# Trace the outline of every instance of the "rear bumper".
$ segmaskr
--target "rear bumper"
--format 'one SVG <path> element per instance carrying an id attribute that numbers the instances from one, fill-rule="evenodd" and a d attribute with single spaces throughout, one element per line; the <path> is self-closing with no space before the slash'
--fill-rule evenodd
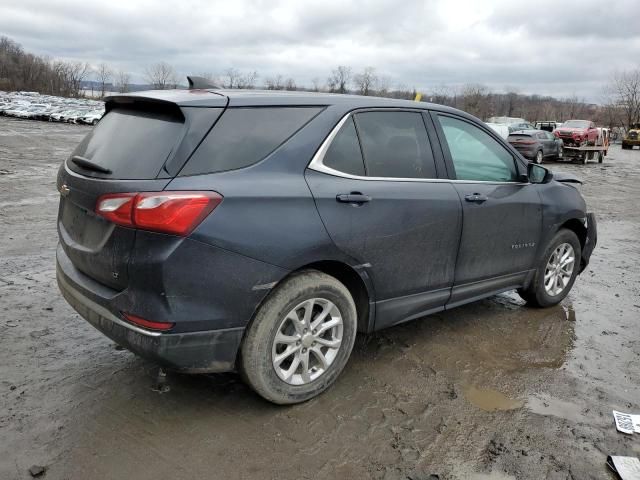
<path id="1" fill-rule="evenodd" d="M 530 160 L 534 159 L 539 149 L 537 148 L 523 149 L 525 148 L 519 148 L 515 147 L 521 155 L 526 158 Z"/>
<path id="2" fill-rule="evenodd" d="M 130 324 L 84 294 L 81 290 L 62 270 L 58 262 L 57 269 L 57 279 L 59 288 L 67 302 L 89 323 L 115 342 L 142 357 L 168 368 L 193 373 L 218 372 L 232 371 L 235 366 L 235 361 L 245 328 L 235 328 L 198 332 L 178 333 L 174 334 L 148 331 Z"/>
<path id="3" fill-rule="evenodd" d="M 233 370 L 244 331 L 256 308 L 269 291 L 266 286 L 252 289 L 253 285 L 267 283 L 269 288 L 282 274 L 281 269 L 220 249 L 204 245 L 199 242 L 182 241 L 179 247 L 172 246 L 166 256 L 154 251 L 162 248 L 163 241 L 157 241 L 143 249 L 147 256 L 157 260 L 144 262 L 131 260 L 130 267 L 135 264 L 136 274 L 124 290 L 118 291 L 97 282 L 77 269 L 59 244 L 56 255 L 56 274 L 59 287 L 66 300 L 82 317 L 104 334 L 120 345 L 141 356 L 168 368 L 189 372 L 220 372 Z M 170 332 L 151 331 L 125 321 L 122 312 L 127 312 L 155 321 L 176 323 Z M 211 274 L 222 271 L 229 274 Z"/>
<path id="4" fill-rule="evenodd" d="M 580 271 L 581 273 L 588 266 L 592 253 L 597 243 L 597 224 L 594 213 L 587 213 L 587 235 L 584 246 L 582 250 L 581 266 Z"/>

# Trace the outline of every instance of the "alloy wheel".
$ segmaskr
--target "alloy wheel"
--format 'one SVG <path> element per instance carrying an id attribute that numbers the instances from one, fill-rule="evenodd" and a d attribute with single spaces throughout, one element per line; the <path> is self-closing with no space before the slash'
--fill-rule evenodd
<path id="1" fill-rule="evenodd" d="M 312 298 L 299 304 L 288 313 L 281 322 L 276 332 L 272 347 L 272 362 L 274 370 L 280 379 L 291 385 L 302 385 L 307 384 L 315 380 L 327 371 L 338 355 L 342 341 L 343 331 L 343 321 L 341 313 L 335 304 L 327 299 L 319 298 Z"/>
<path id="2" fill-rule="evenodd" d="M 554 250 L 549 259 L 545 269 L 544 280 L 544 285 L 546 293 L 551 296 L 556 296 L 562 293 L 570 282 L 575 265 L 575 251 L 571 244 L 567 243 L 562 243 Z"/>

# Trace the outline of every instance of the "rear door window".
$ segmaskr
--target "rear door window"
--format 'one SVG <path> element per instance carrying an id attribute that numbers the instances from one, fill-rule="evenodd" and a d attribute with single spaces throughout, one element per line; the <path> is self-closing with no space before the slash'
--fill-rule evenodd
<path id="1" fill-rule="evenodd" d="M 354 116 L 361 142 L 367 175 L 371 177 L 404 178 L 437 178 L 434 159 L 426 129 L 422 116 L 419 112 L 390 111 L 386 112 L 378 111 L 358 113 Z"/>
<path id="2" fill-rule="evenodd" d="M 340 172 L 358 176 L 365 176 L 365 172 L 363 160 L 358 138 L 353 119 L 350 117 L 342 126 L 329 147 L 323 159 L 324 165 Z"/>
<path id="3" fill-rule="evenodd" d="M 108 112 L 91 132 L 86 136 L 71 156 L 80 156 L 99 166 L 112 171 L 108 175 L 79 167 L 71 160 L 67 164 L 70 169 L 86 176 L 106 177 L 112 179 L 155 179 L 166 161 L 172 153 L 183 133 L 184 119 L 181 115 L 173 113 L 149 112 L 141 110 L 115 109 Z"/>
<path id="4" fill-rule="evenodd" d="M 456 175 L 456 179 L 462 180 L 483 181 L 508 182 L 517 181 L 517 172 L 514 159 L 510 152 L 487 133 L 471 123 L 453 117 L 437 115 L 444 134 Z"/>
<path id="5" fill-rule="evenodd" d="M 274 108 L 228 108 L 181 171 L 180 176 L 220 172 L 242 168 L 255 164 L 269 155 L 309 121 L 320 111 L 320 107 L 278 107 Z"/>

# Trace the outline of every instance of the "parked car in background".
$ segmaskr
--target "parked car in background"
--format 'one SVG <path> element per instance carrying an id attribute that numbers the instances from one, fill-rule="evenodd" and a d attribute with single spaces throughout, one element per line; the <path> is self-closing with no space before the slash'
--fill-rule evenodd
<path id="1" fill-rule="evenodd" d="M 525 130 L 536 129 L 532 124 L 521 118 L 511 117 L 491 117 L 488 122 L 494 124 L 499 124 L 506 125 L 510 133 L 517 130 Z"/>
<path id="2" fill-rule="evenodd" d="M 273 403 L 292 404 L 312 398 L 332 386 L 349 359 L 357 332 L 371 332 L 513 289 L 532 305 L 546 307 L 558 304 L 569 293 L 579 273 L 585 270 L 596 241 L 596 223 L 578 189 L 543 167 L 526 161 L 478 118 L 446 106 L 365 96 L 203 89 L 197 96 L 183 90 L 116 95 L 107 100 L 108 112 L 61 165 L 56 182 L 60 195 L 56 276 L 64 297 L 89 323 L 122 346 L 167 367 L 190 372 L 240 371 L 254 390 Z"/>
<path id="3" fill-rule="evenodd" d="M 100 120 L 104 114 L 104 110 L 95 110 L 90 112 L 89 112 L 82 116 L 78 118 L 76 123 L 82 123 L 92 125 L 96 125 Z"/>
<path id="4" fill-rule="evenodd" d="M 77 123 L 78 119 L 85 115 L 86 113 L 85 111 L 81 110 L 74 110 L 66 114 L 64 120 L 68 123 Z"/>
<path id="5" fill-rule="evenodd" d="M 510 132 L 509 129 L 508 125 L 504 124 L 494 123 L 486 123 L 487 125 L 488 126 L 501 136 L 501 138 L 502 138 L 506 140 L 508 137 Z"/>
<path id="6" fill-rule="evenodd" d="M 586 120 L 568 120 L 562 124 L 562 126 L 554 131 L 554 135 L 559 138 L 562 139 L 565 145 L 570 146 L 597 145 L 596 144 L 599 134 L 594 122 Z"/>
<path id="7" fill-rule="evenodd" d="M 629 130 L 625 135 L 622 142 L 622 149 L 633 149 L 634 146 L 640 146 L 640 123 L 632 124 Z"/>
<path id="8" fill-rule="evenodd" d="M 518 123 L 510 124 L 508 126 L 510 132 L 520 131 L 527 130 L 534 130 L 536 129 L 533 125 L 528 122 L 522 122 Z"/>
<path id="9" fill-rule="evenodd" d="M 92 112 L 104 111 L 104 102 L 90 99 L 80 98 L 67 98 L 50 95 L 41 95 L 36 92 L 4 92 L 0 94 L 0 114 L 19 118 L 35 120 L 66 121 L 71 117 L 75 116 L 75 120 L 72 118 L 72 122 L 77 121 L 77 117 L 89 115 Z"/>
<path id="10" fill-rule="evenodd" d="M 563 141 L 549 132 L 541 130 L 523 130 L 510 133 L 507 141 L 522 154 L 526 158 L 533 161 L 538 164 L 542 163 L 543 159 L 548 158 L 563 159 Z"/>
<path id="11" fill-rule="evenodd" d="M 518 117 L 499 116 L 489 117 L 488 122 L 492 123 L 503 124 L 507 124 L 526 123 L 526 120 L 522 118 Z"/>
<path id="12" fill-rule="evenodd" d="M 546 131 L 551 132 L 552 132 L 558 128 L 562 125 L 562 123 L 554 121 L 540 121 L 535 123 L 535 128 Z"/>

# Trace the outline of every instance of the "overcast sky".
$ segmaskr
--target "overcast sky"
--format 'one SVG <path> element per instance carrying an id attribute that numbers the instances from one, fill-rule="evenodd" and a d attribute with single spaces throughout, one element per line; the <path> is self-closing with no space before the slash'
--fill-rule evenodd
<path id="1" fill-rule="evenodd" d="M 219 73 L 230 67 L 259 72 L 259 85 L 275 73 L 293 77 L 299 85 L 309 85 L 315 76 L 323 82 L 336 65 L 350 65 L 355 72 L 372 65 L 378 74 L 390 77 L 392 85 L 402 84 L 426 92 L 436 86 L 481 83 L 499 92 L 510 86 L 521 92 L 580 97 L 597 103 L 603 86 L 613 71 L 640 67 L 640 0 L 466 1 L 442 0 L 301 1 L 271 0 L 194 1 L 190 0 L 155 1 L 119 0 L 0 0 L 0 35 L 9 36 L 31 52 L 96 64 L 103 61 L 131 73 L 135 82 L 142 82 L 145 67 L 160 60 L 170 63 L 182 75 L 205 72 Z"/>

